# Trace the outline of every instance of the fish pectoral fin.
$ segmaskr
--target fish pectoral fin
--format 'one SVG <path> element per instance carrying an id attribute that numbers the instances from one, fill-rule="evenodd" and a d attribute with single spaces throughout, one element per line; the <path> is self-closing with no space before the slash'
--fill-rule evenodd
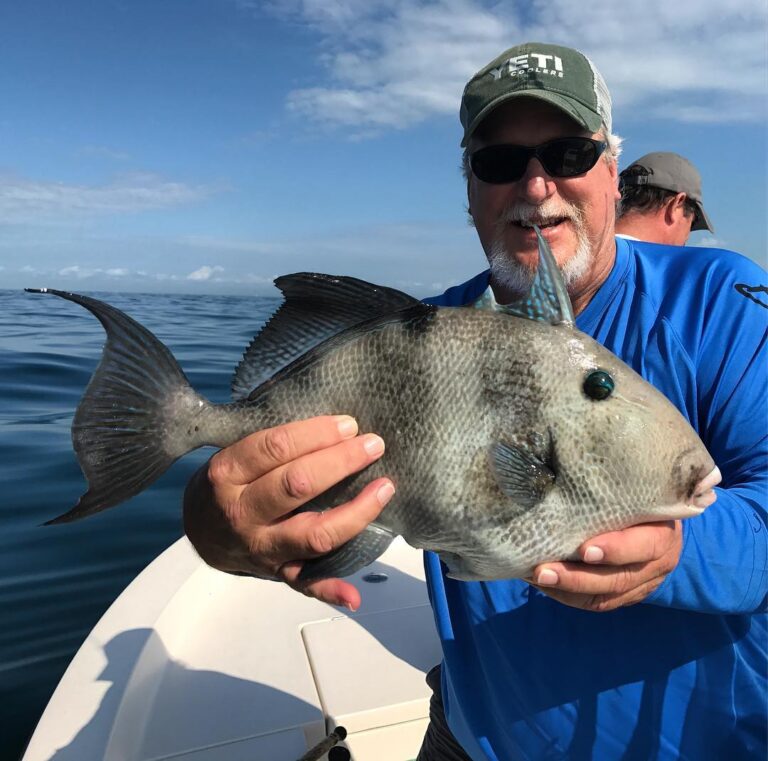
<path id="1" fill-rule="evenodd" d="M 531 508 L 540 502 L 554 483 L 555 476 L 552 470 L 543 462 L 534 456 L 516 447 L 499 442 L 492 447 L 491 456 L 491 464 L 496 479 L 503 493 L 525 508 Z"/>
<path id="2" fill-rule="evenodd" d="M 358 535 L 335 550 L 318 558 L 306 561 L 299 575 L 299 580 L 308 581 L 324 578 L 345 577 L 368 565 L 378 558 L 389 546 L 395 535 L 389 530 L 376 524 L 372 523 Z"/>

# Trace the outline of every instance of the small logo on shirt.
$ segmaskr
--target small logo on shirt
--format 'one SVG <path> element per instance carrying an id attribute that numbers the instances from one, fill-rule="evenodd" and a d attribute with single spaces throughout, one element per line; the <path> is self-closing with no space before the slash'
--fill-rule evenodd
<path id="1" fill-rule="evenodd" d="M 768 309 L 768 286 L 761 285 L 753 286 L 740 283 L 734 285 L 735 290 L 742 295 L 763 307 Z"/>

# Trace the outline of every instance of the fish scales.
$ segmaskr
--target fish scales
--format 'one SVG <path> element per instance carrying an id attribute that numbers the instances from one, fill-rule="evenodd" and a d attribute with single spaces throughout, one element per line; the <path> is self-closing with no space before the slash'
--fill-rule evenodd
<path id="1" fill-rule="evenodd" d="M 277 279 L 287 300 L 246 350 L 232 385 L 239 400 L 213 406 L 193 390 L 167 348 L 147 330 L 117 309 L 87 297 L 52 291 L 91 310 L 103 323 L 108 338 L 103 357 L 80 403 L 73 424 L 73 443 L 90 488 L 75 507 L 53 522 L 73 520 L 117 504 L 147 487 L 177 458 L 202 445 L 227 446 L 254 431 L 321 414 L 354 414 L 360 430 L 379 433 L 388 446 L 382 458 L 318 496 L 299 510 L 327 510 L 351 500 L 371 479 L 387 475 L 396 485 L 396 493 L 377 520 L 355 538 L 328 555 L 304 562 L 303 579 L 349 574 L 378 557 L 396 534 L 414 546 L 438 552 L 453 577 L 465 580 L 524 577 L 540 562 L 570 558 L 588 537 L 645 521 L 693 517 L 714 501 L 719 471 L 693 430 L 668 400 L 610 352 L 574 327 L 572 310 L 550 251 L 540 236 L 539 265 L 528 297 L 512 305 L 474 309 L 429 307 L 402 293 L 352 279 L 305 273 Z"/>

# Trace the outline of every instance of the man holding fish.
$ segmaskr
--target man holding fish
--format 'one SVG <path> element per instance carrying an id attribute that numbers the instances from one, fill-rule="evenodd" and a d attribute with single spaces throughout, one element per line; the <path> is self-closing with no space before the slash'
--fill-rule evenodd
<path id="1" fill-rule="evenodd" d="M 539 260 L 538 226 L 561 269 L 579 329 L 598 340 L 663 392 L 693 425 L 723 474 L 716 502 L 691 521 L 648 522 L 595 536 L 582 544 L 573 558 L 538 565 L 528 579 L 458 580 L 433 552 L 426 555 L 427 582 L 444 653 L 441 692 L 456 759 L 721 759 L 766 757 L 766 619 L 763 613 L 767 591 L 765 305 L 745 297 L 737 285 L 755 286 L 766 277 L 758 267 L 731 252 L 697 249 L 697 256 L 614 237 L 620 140 L 612 133 L 610 95 L 595 65 L 576 50 L 532 42 L 509 49 L 470 79 L 460 104 L 469 210 L 491 269 L 430 302 L 442 306 L 508 304 L 528 292 Z M 356 538 L 384 511 L 396 488 L 386 475 L 373 479 L 351 500 L 326 512 L 289 513 L 381 458 L 386 474 L 386 442 L 373 431 L 360 431 L 352 416 L 315 417 L 260 431 L 218 452 L 190 483 L 185 499 L 185 529 L 205 561 L 221 570 L 280 579 L 304 593 L 355 610 L 360 604 L 360 592 L 339 578 L 303 579 L 302 566 Z M 691 505 L 709 491 L 715 482 L 697 478 L 690 491 Z"/>

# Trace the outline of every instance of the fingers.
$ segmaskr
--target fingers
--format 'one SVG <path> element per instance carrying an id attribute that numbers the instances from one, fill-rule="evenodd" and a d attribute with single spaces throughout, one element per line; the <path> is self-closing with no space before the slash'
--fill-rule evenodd
<path id="1" fill-rule="evenodd" d="M 357 610 L 361 603 L 361 596 L 358 590 L 351 584 L 340 579 L 325 579 L 304 583 L 297 581 L 302 565 L 299 561 L 285 564 L 281 572 L 281 578 L 293 588 L 308 596 L 316 598 L 326 603 L 343 607 L 353 611 Z"/>
<path id="2" fill-rule="evenodd" d="M 648 580 L 648 578 L 660 575 L 655 568 L 648 568 L 649 564 L 632 564 L 618 567 L 608 566 L 587 566 L 581 563 L 567 563 L 551 563 L 536 570 L 532 578 L 535 585 L 549 589 L 556 588 L 560 591 L 587 595 L 610 594 L 621 594 Z"/>
<path id="3" fill-rule="evenodd" d="M 261 563 L 270 563 L 274 574 L 279 576 L 288 558 L 293 561 L 317 557 L 337 549 L 365 529 L 378 515 L 394 494 L 394 486 L 387 478 L 381 478 L 369 484 L 351 501 L 322 513 L 308 511 L 291 516 L 280 522 L 267 527 L 262 527 L 257 536 L 253 554 L 259 556 Z"/>
<path id="4" fill-rule="evenodd" d="M 625 592 L 590 595 L 586 594 L 566 592 L 551 588 L 533 585 L 546 595 L 566 605 L 594 612 L 607 612 L 621 607 L 635 604 L 640 602 L 657 589 L 666 577 L 662 575 L 637 586 Z"/>
<path id="5" fill-rule="evenodd" d="M 260 552 L 260 568 L 264 567 L 269 554 L 273 557 L 272 575 L 283 580 L 296 590 L 330 604 L 342 606 L 354 611 L 359 608 L 361 601 L 360 593 L 353 585 L 340 579 L 325 579 L 308 582 L 300 582 L 299 577 L 303 564 L 300 560 L 279 563 L 283 557 L 313 557 L 334 550 L 355 536 L 376 518 L 395 492 L 394 485 L 386 478 L 373 481 L 352 501 L 322 513 L 307 512 L 292 516 L 273 529 L 273 536 L 265 542 L 272 550 Z"/>
<path id="6" fill-rule="evenodd" d="M 352 611 L 356 611 L 360 607 L 361 601 L 361 597 L 360 593 L 353 585 L 338 579 L 328 579 L 315 582 L 308 585 L 303 589 L 299 588 L 303 593 L 327 603 L 334 605 L 342 606 Z"/>
<path id="7" fill-rule="evenodd" d="M 304 455 L 329 447 L 356 436 L 358 429 L 357 422 L 351 416 L 323 416 L 295 422 L 257 432 L 222 450 L 212 457 L 209 469 L 212 482 L 224 482 L 235 485 L 246 485 L 276 468 Z"/>
<path id="8" fill-rule="evenodd" d="M 674 544 L 679 522 L 669 521 L 637 525 L 623 530 L 603 534 L 586 541 L 577 552 L 585 563 L 599 563 L 605 565 L 619 566 L 634 563 L 649 562 L 663 554 Z"/>
<path id="9" fill-rule="evenodd" d="M 297 422 L 258 432 L 216 454 L 192 479 L 185 493 L 184 510 L 185 531 L 201 557 L 210 565 L 224 571 L 249 573 L 263 577 L 288 579 L 289 568 L 301 568 L 301 561 L 332 551 L 356 535 L 377 517 L 395 490 L 389 479 L 379 479 L 368 485 L 350 502 L 322 513 L 308 511 L 292 515 L 293 511 L 344 479 L 380 458 L 384 451 L 384 441 L 375 434 L 357 435 L 357 423 L 349 416 L 325 416 Z M 336 604 L 359 606 L 359 594 L 346 582 L 328 579 L 300 585 L 294 578 L 291 586 Z"/>
<path id="10" fill-rule="evenodd" d="M 287 520 L 287 524 L 306 517 L 315 519 L 319 524 L 323 521 L 338 523 L 338 527 L 332 527 L 326 535 L 330 547 L 334 549 L 352 538 L 370 522 L 375 519 L 394 493 L 394 487 L 388 479 L 379 479 L 366 487 L 356 499 L 321 515 L 309 513 L 294 516 Z M 279 568 L 277 575 L 296 590 L 330 604 L 342 606 L 354 611 L 359 608 L 361 601 L 360 593 L 353 585 L 340 579 L 325 579 L 307 582 L 300 582 L 299 577 L 303 565 L 302 561 L 289 561 Z M 312 555 L 318 554 L 316 545 L 308 548 Z M 299 533 L 298 538 L 300 545 L 305 541 Z"/>
<path id="11" fill-rule="evenodd" d="M 595 537 L 582 545 L 578 552 L 585 562 L 545 563 L 535 569 L 530 580 L 539 589 L 555 599 L 572 606 L 592 610 L 608 610 L 640 601 L 657 588 L 677 564 L 682 546 L 682 529 L 679 521 L 641 525 Z"/>
<path id="12" fill-rule="evenodd" d="M 346 477 L 363 469 L 382 456 L 385 447 L 382 439 L 374 434 L 367 434 L 300 457 L 287 464 L 275 468 L 245 487 L 240 494 L 240 508 L 246 521 L 250 518 L 252 525 L 265 525 L 277 520 L 316 497 Z"/>

